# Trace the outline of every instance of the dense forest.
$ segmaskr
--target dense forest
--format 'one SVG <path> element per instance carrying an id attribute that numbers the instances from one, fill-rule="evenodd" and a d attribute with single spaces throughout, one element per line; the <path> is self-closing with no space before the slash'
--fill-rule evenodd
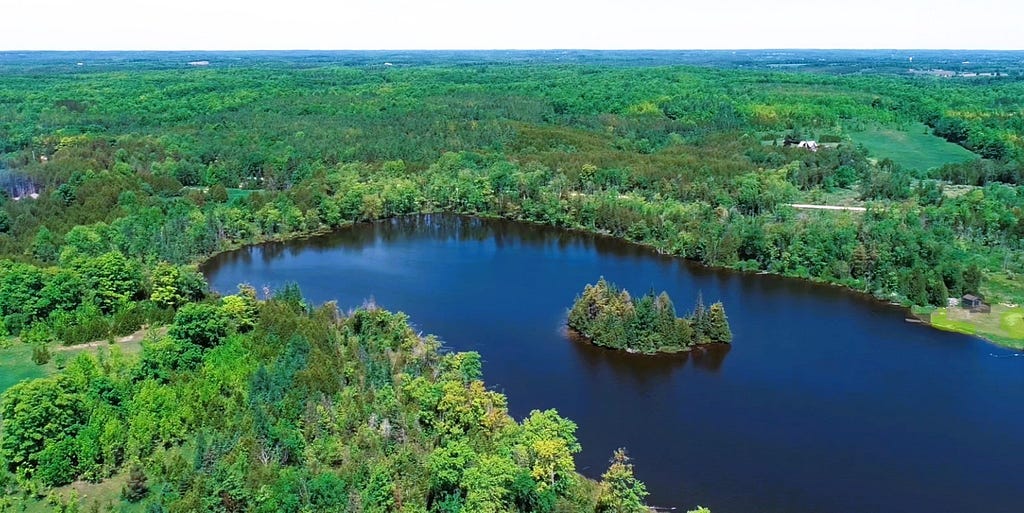
<path id="1" fill-rule="evenodd" d="M 706 307 L 699 295 L 693 311 L 688 317 L 678 317 L 674 304 L 666 292 L 655 295 L 653 291 L 638 297 L 633 297 L 627 292 L 601 277 L 596 284 L 588 284 L 574 302 L 569 312 L 567 322 L 569 327 L 597 345 L 605 347 L 649 354 L 682 351 L 702 344 L 731 342 L 732 335 L 724 307 L 720 301 Z"/>
<path id="2" fill-rule="evenodd" d="M 477 353 L 440 353 L 437 339 L 414 334 L 405 317 L 369 306 L 344 317 L 333 304 L 311 309 L 293 286 L 262 302 L 252 289 L 243 287 L 238 295 L 180 307 L 166 337 L 147 341 L 139 358 L 131 360 L 116 350 L 77 357 L 58 376 L 20 383 L 6 392 L 0 405 L 3 424 L 2 455 L 11 474 L 0 481 L 5 493 L 0 509 L 14 508 L 20 495 L 30 496 L 79 479 L 102 481 L 128 468 L 123 497 L 130 503 L 145 501 L 148 511 L 643 511 L 644 486 L 634 478 L 626 453 L 618 453 L 601 483 L 576 475 L 573 454 L 579 451 L 575 424 L 552 411 L 535 411 L 520 423 L 508 417 L 504 395 L 487 390 L 481 380 L 481 360 Z"/>
<path id="3" fill-rule="evenodd" d="M 109 339 L 159 325 L 137 355 L 110 350 L 65 361 L 58 375 L 13 386 L 0 403 L 1 511 L 34 502 L 72 480 L 124 482 L 122 509 L 157 511 L 641 511 L 645 494 L 624 451 L 616 454 L 600 483 L 576 474 L 574 425 L 551 410 L 517 421 L 508 417 L 502 396 L 484 387 L 476 354 L 439 354 L 436 340 L 415 336 L 402 316 L 369 307 L 344 317 L 335 306 L 307 306 L 295 289 L 212 298 L 194 264 L 215 253 L 250 243 L 317 233 L 357 222 L 407 214 L 441 211 L 532 222 L 607 234 L 710 265 L 831 282 L 907 305 L 945 305 L 949 298 L 968 293 L 1024 303 L 1016 277 L 1022 270 L 1024 223 L 1024 85 L 1017 76 L 956 80 L 914 75 L 804 73 L 666 65 L 644 66 L 554 62 L 397 65 L 252 59 L 229 65 L 83 66 L 51 61 L 4 64 L 0 84 L 0 184 L 12 184 L 0 198 L 0 328 L 7 346 L 30 345 L 35 363 L 46 363 L 56 346 Z M 851 137 L 874 127 L 909 127 L 921 122 L 930 133 L 976 153 L 973 159 L 921 170 L 875 154 Z M 834 201 L 863 206 L 865 212 L 797 210 L 792 203 Z M 821 140 L 818 152 L 784 144 L 785 140 Z M 61 512 L 80 506 L 52 499 Z"/>

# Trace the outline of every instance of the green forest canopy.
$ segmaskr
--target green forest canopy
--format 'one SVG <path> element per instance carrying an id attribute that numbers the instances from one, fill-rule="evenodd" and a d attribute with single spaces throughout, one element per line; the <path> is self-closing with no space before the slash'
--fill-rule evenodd
<path id="1" fill-rule="evenodd" d="M 228 67 L 183 70 L 157 66 L 74 68 L 52 63 L 6 64 L 0 78 L 0 172 L 39 191 L 39 199 L 0 197 L 0 330 L 9 344 L 30 344 L 41 361 L 50 347 L 133 333 L 145 325 L 170 325 L 169 334 L 146 341 L 138 357 L 113 350 L 73 359 L 57 375 L 16 385 L 4 394 L 0 509 L 37 500 L 68 480 L 125 481 L 125 497 L 149 508 L 289 511 L 334 506 L 377 511 L 637 511 L 645 494 L 623 452 L 599 484 L 576 475 L 574 424 L 550 411 L 517 422 L 507 416 L 502 396 L 486 389 L 474 354 L 438 354 L 432 340 L 412 336 L 402 315 L 363 310 L 345 318 L 330 308 L 309 308 L 295 289 L 263 302 L 252 289 L 214 299 L 193 264 L 221 250 L 397 215 L 439 211 L 499 217 L 607 234 L 710 265 L 762 271 L 842 285 L 910 305 L 940 305 L 963 293 L 983 293 L 989 300 L 1024 301 L 1016 276 L 1022 271 L 1024 86 L 1018 77 L 954 81 L 890 75 L 840 75 L 676 66 L 528 63 L 439 64 L 386 67 L 253 59 Z M 915 123 L 983 158 L 929 169 L 909 169 L 853 143 L 851 133 L 872 126 L 901 127 Z M 788 204 L 838 198 L 867 206 L 865 213 L 796 211 Z M 772 142 L 786 138 L 836 141 L 816 152 Z"/>

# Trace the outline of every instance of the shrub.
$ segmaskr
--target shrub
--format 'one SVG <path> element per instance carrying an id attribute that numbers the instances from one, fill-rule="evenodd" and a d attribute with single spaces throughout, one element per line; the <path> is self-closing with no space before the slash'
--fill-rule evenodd
<path id="1" fill-rule="evenodd" d="M 32 361 L 37 365 L 44 365 L 49 362 L 51 357 L 51 353 L 45 345 L 35 345 L 33 348 L 32 357 Z"/>

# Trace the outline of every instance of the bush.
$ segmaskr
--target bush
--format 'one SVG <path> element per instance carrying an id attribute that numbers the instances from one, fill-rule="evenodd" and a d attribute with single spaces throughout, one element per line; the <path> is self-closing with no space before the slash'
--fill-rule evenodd
<path id="1" fill-rule="evenodd" d="M 183 342 L 190 342 L 206 348 L 216 345 L 228 332 L 228 319 L 216 305 L 201 303 L 190 303 L 183 306 L 175 316 L 174 322 L 169 331 L 170 337 Z"/>
<path id="2" fill-rule="evenodd" d="M 146 310 L 138 304 L 133 304 L 118 311 L 112 318 L 110 332 L 116 336 L 125 336 L 130 335 L 142 328 L 146 320 Z"/>
<path id="3" fill-rule="evenodd" d="M 37 365 L 45 365 L 50 361 L 51 357 L 51 353 L 45 345 L 35 345 L 33 348 L 32 357 L 32 361 Z"/>
<path id="4" fill-rule="evenodd" d="M 21 333 L 21 341 L 27 344 L 37 346 L 44 346 L 53 341 L 53 335 L 51 329 L 45 324 L 41 322 L 37 322 L 32 325 Z"/>
<path id="5" fill-rule="evenodd" d="M 37 470 L 38 476 L 43 483 L 49 486 L 60 486 L 71 483 L 78 476 L 75 464 L 77 444 L 74 438 L 66 438 L 59 441 L 51 443 L 39 454 L 39 465 Z"/>
<path id="6" fill-rule="evenodd" d="M 149 490 L 145 473 L 140 465 L 136 464 L 131 467 L 127 482 L 122 491 L 122 495 L 124 499 L 130 502 L 137 502 L 143 499 L 148 494 Z"/>
<path id="7" fill-rule="evenodd" d="M 83 305 L 70 314 L 62 313 L 51 315 L 51 321 L 56 339 L 67 345 L 71 345 L 106 339 L 110 334 L 110 322 L 104 317 L 95 305 Z"/>

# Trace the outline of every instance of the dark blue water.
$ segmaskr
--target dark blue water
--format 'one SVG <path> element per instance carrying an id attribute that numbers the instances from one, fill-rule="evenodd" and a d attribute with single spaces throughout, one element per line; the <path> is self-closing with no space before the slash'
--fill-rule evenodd
<path id="1" fill-rule="evenodd" d="M 523 224 L 437 216 L 360 225 L 315 239 L 252 247 L 216 257 L 204 269 L 216 290 L 230 294 L 239 282 L 276 287 L 293 280 L 313 302 L 337 300 L 342 307 L 357 306 L 369 297 L 388 309 L 405 311 L 423 332 L 438 334 L 451 349 L 480 351 L 488 385 L 507 394 L 512 413 L 520 418 L 533 409 L 555 408 L 577 422 L 584 450 L 577 462 L 584 475 L 600 477 L 614 448 L 627 446 L 655 505 L 689 507 L 702 503 L 717 513 L 894 512 L 1024 512 L 1024 358 L 976 339 L 907 323 L 903 311 L 846 291 L 795 280 L 711 270 L 614 240 Z M 602 276 L 632 291 L 667 290 L 682 314 L 700 291 L 707 302 L 723 300 L 736 338 L 730 350 L 648 357 L 604 350 L 570 340 L 562 329 L 567 309 L 582 286 Z"/>

